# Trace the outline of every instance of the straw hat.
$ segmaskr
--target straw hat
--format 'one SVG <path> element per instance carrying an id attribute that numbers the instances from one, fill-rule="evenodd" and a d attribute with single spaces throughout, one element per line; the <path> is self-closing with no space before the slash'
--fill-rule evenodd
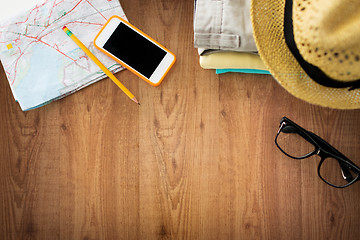
<path id="1" fill-rule="evenodd" d="M 340 109 L 353 109 L 360 108 L 360 0 L 252 0 L 251 7 L 251 15 L 255 39 L 261 58 L 277 81 L 289 92 L 295 96 L 308 102 L 322 106 Z"/>

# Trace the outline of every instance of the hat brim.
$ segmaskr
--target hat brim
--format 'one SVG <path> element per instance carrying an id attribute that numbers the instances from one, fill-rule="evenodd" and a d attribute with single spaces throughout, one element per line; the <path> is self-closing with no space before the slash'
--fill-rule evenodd
<path id="1" fill-rule="evenodd" d="M 283 87 L 291 94 L 307 102 L 321 106 L 339 109 L 355 109 L 360 108 L 360 89 L 357 89 L 349 91 L 348 88 L 332 88 L 323 86 L 315 82 L 305 73 L 288 48 L 285 42 L 284 33 L 284 14 L 285 0 L 252 0 L 251 5 L 251 16 L 255 41 L 261 58 L 271 73 L 278 82 Z"/>

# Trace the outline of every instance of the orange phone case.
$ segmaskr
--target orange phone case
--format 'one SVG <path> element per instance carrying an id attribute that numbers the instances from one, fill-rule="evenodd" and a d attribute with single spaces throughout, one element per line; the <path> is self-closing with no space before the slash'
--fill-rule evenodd
<path id="1" fill-rule="evenodd" d="M 112 16 L 105 24 L 101 29 L 94 39 L 94 43 L 95 47 L 116 61 L 141 78 L 150 84 L 154 86 L 158 86 L 162 81 L 169 71 L 175 62 L 176 60 L 176 56 L 171 52 L 155 40 L 142 31 L 131 24 L 129 22 L 118 16 Z M 142 34 L 150 39 L 154 42 L 160 47 L 164 49 L 164 50 L 172 55 L 173 55 L 174 59 L 167 70 L 161 78 L 158 83 L 154 83 L 150 81 L 145 77 L 138 73 L 127 65 L 127 64 L 118 59 L 111 55 L 100 47 L 96 45 L 96 40 L 103 30 L 107 25 L 113 18 L 119 18 L 119 19 L 138 31 Z"/>

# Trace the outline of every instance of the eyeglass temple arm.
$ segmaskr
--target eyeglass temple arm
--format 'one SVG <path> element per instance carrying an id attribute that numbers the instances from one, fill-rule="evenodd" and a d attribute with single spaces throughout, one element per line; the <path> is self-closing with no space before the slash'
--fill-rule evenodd
<path id="1" fill-rule="evenodd" d="M 349 159 L 340 152 L 333 147 L 324 140 L 315 134 L 309 131 L 308 130 L 309 135 L 317 140 L 320 145 L 320 147 L 335 155 L 337 155 L 346 160 L 352 163 Z M 352 169 L 349 166 L 338 160 L 344 179 L 350 182 L 354 179 L 349 169 Z"/>
<path id="2" fill-rule="evenodd" d="M 327 150 L 332 153 L 338 155 L 343 158 L 350 161 L 349 159 L 334 148 L 328 144 L 322 139 L 315 134 L 309 131 L 307 131 L 311 137 L 316 138 L 321 146 L 320 147 Z M 343 178 L 350 182 L 351 181 L 353 180 L 353 177 L 349 169 L 348 165 L 347 165 L 340 161 L 337 162 L 339 163 L 343 176 Z M 307 140 L 311 142 L 312 142 L 312 139 L 307 135 L 302 132 L 297 133 L 299 134 Z"/>

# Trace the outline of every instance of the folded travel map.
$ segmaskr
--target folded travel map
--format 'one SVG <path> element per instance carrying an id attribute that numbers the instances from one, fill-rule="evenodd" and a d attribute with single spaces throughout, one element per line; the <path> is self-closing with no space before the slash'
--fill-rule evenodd
<path id="1" fill-rule="evenodd" d="M 0 18 L 0 59 L 3 66 L 15 100 L 19 103 L 22 110 L 24 111 L 36 108 L 66 96 L 106 77 L 100 68 L 63 32 L 62 28 L 65 24 L 102 63 L 114 73 L 124 69 L 123 67 L 96 49 L 93 44 L 93 40 L 101 28 L 111 16 L 117 15 L 127 19 L 118 0 L 39 0 L 33 1 L 15 0 L 9 2 L 8 8 L 5 3 L 1 5 L 1 11 L 6 12 L 7 7 L 12 15 Z M 16 2 L 24 1 L 24 4 Z M 30 6 L 29 1 L 34 5 Z"/>

